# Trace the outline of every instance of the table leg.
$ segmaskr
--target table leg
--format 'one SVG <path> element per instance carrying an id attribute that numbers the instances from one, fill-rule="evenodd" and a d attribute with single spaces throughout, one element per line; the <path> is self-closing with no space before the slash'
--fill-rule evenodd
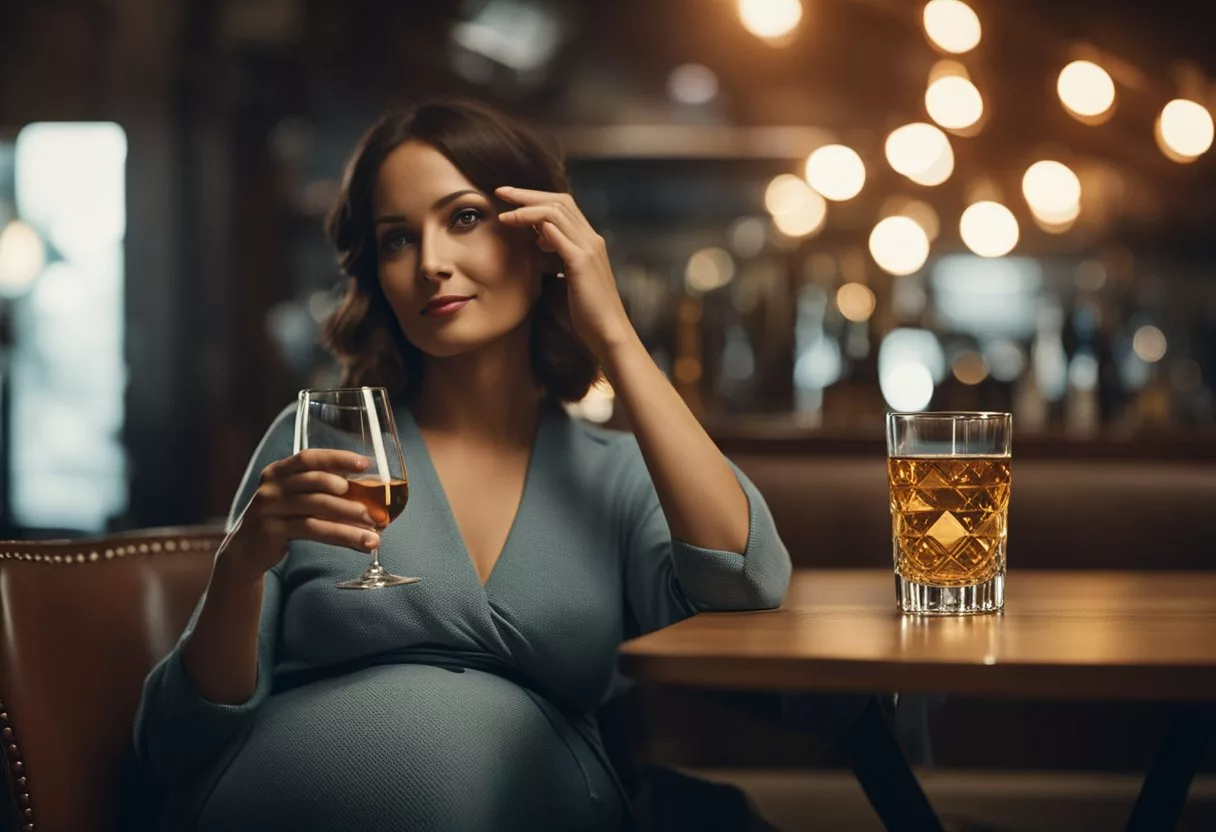
<path id="1" fill-rule="evenodd" d="M 1182 705 L 1173 710 L 1165 734 L 1147 774 L 1143 785 L 1125 828 L 1127 832 L 1164 832 L 1175 828 L 1185 803 L 1190 784 L 1216 726 L 1216 708 L 1210 705 Z"/>
<path id="2" fill-rule="evenodd" d="M 879 700 L 875 696 L 863 709 L 844 737 L 844 746 L 852 768 L 863 790 L 888 832 L 942 832 L 942 825 L 915 777 L 883 713 Z"/>

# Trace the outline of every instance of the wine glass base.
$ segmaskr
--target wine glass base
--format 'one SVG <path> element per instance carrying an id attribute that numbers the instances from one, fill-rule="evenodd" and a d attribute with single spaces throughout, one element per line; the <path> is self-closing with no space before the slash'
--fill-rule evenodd
<path id="1" fill-rule="evenodd" d="M 395 575 L 385 570 L 380 565 L 372 565 L 358 578 L 337 583 L 336 587 L 344 589 L 372 589 L 417 583 L 422 579 L 415 577 L 404 577 Z"/>

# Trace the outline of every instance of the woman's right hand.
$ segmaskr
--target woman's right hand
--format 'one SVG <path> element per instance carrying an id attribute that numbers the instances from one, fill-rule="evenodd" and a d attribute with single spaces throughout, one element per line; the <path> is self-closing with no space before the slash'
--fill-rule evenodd
<path id="1" fill-rule="evenodd" d="M 368 552 L 379 546 L 379 539 L 374 522 L 363 505 L 344 496 L 350 487 L 346 477 L 367 469 L 369 461 L 355 452 L 332 449 L 307 449 L 269 465 L 262 471 L 259 487 L 220 552 L 220 557 L 244 574 L 258 577 L 279 561 L 291 540 L 308 540 Z"/>

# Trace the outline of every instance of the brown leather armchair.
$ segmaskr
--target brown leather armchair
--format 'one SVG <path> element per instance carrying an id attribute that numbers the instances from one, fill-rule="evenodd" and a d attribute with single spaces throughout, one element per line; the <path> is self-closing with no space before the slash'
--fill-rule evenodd
<path id="1" fill-rule="evenodd" d="M 146 530 L 86 539 L 37 542 L 0 541 L 0 761 L 9 798 L 0 803 L 0 828 L 35 832 L 109 832 L 120 828 L 120 803 L 132 754 L 132 728 L 145 674 L 172 648 L 208 580 L 215 550 L 224 536 L 218 525 Z"/>

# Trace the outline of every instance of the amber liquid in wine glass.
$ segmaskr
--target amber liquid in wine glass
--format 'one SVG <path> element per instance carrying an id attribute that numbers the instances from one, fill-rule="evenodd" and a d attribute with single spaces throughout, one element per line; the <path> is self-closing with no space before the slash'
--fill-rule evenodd
<path id="1" fill-rule="evenodd" d="M 349 477 L 346 497 L 362 505 L 367 511 L 378 531 L 382 532 L 404 512 L 409 492 L 405 463 L 386 389 L 377 387 L 300 390 L 295 429 L 295 452 L 310 448 L 326 448 L 353 452 L 368 460 L 370 466 L 358 476 Z M 399 576 L 383 568 L 378 549 L 372 552 L 373 562 L 359 578 L 338 582 L 337 587 L 345 589 L 375 589 L 418 582 L 420 578 Z"/>
<path id="2" fill-rule="evenodd" d="M 349 487 L 346 497 L 359 503 L 366 508 L 378 530 L 382 530 L 399 517 L 404 510 L 408 501 L 409 491 L 408 481 L 402 479 L 392 480 L 386 483 L 374 478 L 361 477 L 348 479 Z"/>

